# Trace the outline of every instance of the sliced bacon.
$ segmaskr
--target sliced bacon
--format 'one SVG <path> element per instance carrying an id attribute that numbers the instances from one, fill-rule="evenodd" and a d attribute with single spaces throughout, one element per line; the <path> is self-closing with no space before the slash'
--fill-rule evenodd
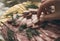
<path id="1" fill-rule="evenodd" d="M 41 37 L 37 36 L 34 36 L 37 41 L 44 41 Z"/>
<path id="2" fill-rule="evenodd" d="M 21 34 L 16 34 L 18 41 L 29 41 L 27 37 L 28 36 L 19 35 Z"/>

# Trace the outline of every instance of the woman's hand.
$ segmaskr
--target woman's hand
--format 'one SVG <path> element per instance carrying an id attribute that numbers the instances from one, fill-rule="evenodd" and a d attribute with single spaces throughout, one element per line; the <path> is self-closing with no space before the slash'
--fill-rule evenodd
<path id="1" fill-rule="evenodd" d="M 60 7 L 59 4 L 60 6 L 60 1 L 58 0 L 47 0 L 43 2 L 42 2 L 38 11 L 37 15 L 40 20 L 41 11 L 42 12 L 46 13 L 45 8 L 49 10 L 46 11 L 50 10 L 47 8 L 53 5 L 54 7 L 55 5 L 55 12 L 53 13 L 47 14 L 49 15 L 44 15 L 41 21 L 48 21 L 56 19 L 60 19 L 60 13 L 59 15 L 60 11 Z"/>

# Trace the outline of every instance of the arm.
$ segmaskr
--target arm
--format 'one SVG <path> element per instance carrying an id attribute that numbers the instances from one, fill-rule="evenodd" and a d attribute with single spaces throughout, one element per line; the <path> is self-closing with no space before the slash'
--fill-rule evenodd
<path id="1" fill-rule="evenodd" d="M 59 13 L 55 13 L 44 16 L 45 21 L 57 20 L 60 20 L 60 11 Z"/>

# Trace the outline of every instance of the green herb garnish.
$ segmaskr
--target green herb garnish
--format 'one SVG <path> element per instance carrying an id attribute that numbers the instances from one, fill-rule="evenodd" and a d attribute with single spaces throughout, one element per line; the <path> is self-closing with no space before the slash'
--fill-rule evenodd
<path id="1" fill-rule="evenodd" d="M 35 35 L 36 36 L 40 34 L 37 30 L 32 28 L 28 28 L 26 31 L 27 36 L 29 39 L 29 40 Z"/>
<path id="2" fill-rule="evenodd" d="M 6 16 L 10 16 L 12 18 L 11 23 L 14 27 L 16 25 L 16 21 L 13 17 L 13 13 L 9 13 L 11 14 L 7 14 Z"/>
<path id="3" fill-rule="evenodd" d="M 28 8 L 37 9 L 38 7 L 34 4 L 32 4 L 25 7 Z"/>
<path id="4" fill-rule="evenodd" d="M 0 41 L 3 41 L 1 38 Z"/>
<path id="5" fill-rule="evenodd" d="M 31 39 L 33 36 L 29 27 L 26 31 L 26 34 L 29 40 L 31 40 Z"/>
<path id="6" fill-rule="evenodd" d="M 16 17 L 18 20 L 20 16 L 18 15 L 16 15 Z"/>
<path id="7" fill-rule="evenodd" d="M 12 30 L 8 29 L 7 31 L 8 41 L 14 41 L 14 32 Z"/>
<path id="8" fill-rule="evenodd" d="M 26 23 L 25 25 L 22 25 L 19 27 L 19 31 L 22 31 L 27 28 L 27 27 Z"/>

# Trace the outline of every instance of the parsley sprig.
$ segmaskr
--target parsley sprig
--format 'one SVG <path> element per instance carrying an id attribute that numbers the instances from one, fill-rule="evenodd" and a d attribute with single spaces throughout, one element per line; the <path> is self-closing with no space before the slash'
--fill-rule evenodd
<path id="1" fill-rule="evenodd" d="M 28 27 L 25 25 L 21 25 L 19 29 L 20 32 L 21 30 L 21 32 L 25 30 L 27 36 L 30 41 L 32 37 L 35 36 L 39 36 L 40 32 L 36 29 L 29 27 Z"/>

